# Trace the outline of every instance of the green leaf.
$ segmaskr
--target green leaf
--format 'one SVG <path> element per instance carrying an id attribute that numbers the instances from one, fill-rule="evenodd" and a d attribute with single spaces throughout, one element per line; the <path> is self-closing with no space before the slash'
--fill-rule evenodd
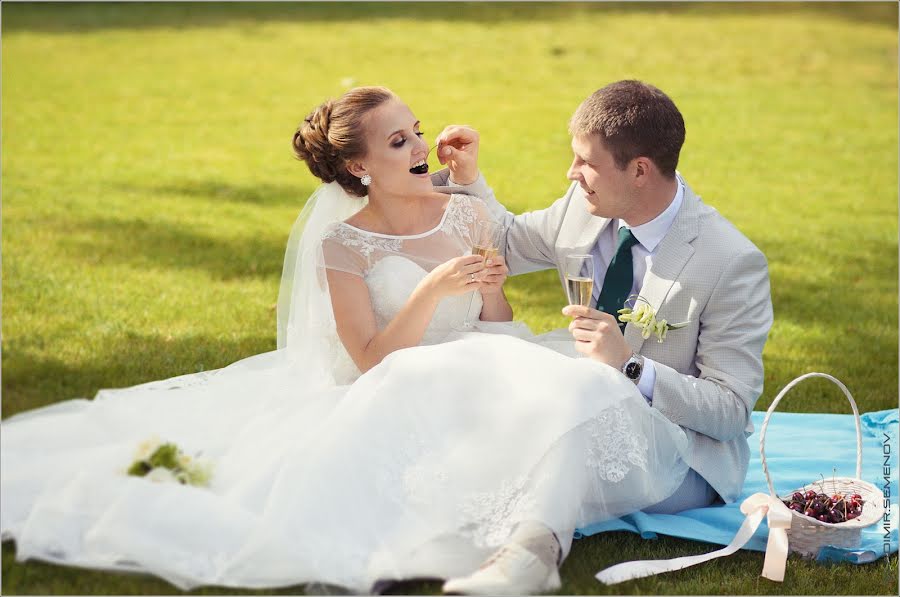
<path id="1" fill-rule="evenodd" d="M 166 443 L 157 448 L 148 460 L 149 464 L 153 467 L 162 467 L 174 470 L 178 468 L 178 449 L 176 445 L 172 443 Z"/>
<path id="2" fill-rule="evenodd" d="M 153 467 L 149 465 L 147 461 L 142 460 L 136 461 L 131 465 L 127 471 L 127 475 L 142 477 L 146 475 Z"/>

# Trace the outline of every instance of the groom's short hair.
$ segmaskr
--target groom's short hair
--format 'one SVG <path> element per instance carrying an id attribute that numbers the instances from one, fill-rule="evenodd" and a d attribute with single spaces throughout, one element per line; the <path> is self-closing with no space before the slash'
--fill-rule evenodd
<path id="1" fill-rule="evenodd" d="M 657 87 L 635 80 L 623 80 L 608 85 L 598 90 L 580 104 L 570 121 L 569 129 L 572 136 L 583 136 L 598 135 L 605 148 L 612 153 L 617 167 L 623 170 L 632 159 L 642 156 L 650 158 L 665 176 L 674 177 L 680 151 L 685 139 L 685 127 L 683 117 L 671 99 Z"/>

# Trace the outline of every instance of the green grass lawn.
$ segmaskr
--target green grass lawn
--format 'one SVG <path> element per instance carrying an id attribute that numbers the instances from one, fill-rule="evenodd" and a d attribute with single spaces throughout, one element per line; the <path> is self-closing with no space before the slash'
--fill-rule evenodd
<path id="1" fill-rule="evenodd" d="M 482 132 L 481 165 L 499 198 L 515 212 L 544 207 L 564 192 L 570 153 L 565 122 L 582 99 L 607 82 L 630 77 L 652 82 L 670 94 L 686 117 L 687 139 L 679 168 L 692 187 L 755 242 L 769 259 L 775 320 L 765 352 L 766 389 L 756 408 L 763 411 L 786 382 L 807 371 L 829 372 L 847 383 L 863 412 L 898 406 L 898 16 L 896 4 L 326 4 L 134 4 L 74 5 L 2 4 L 2 416 L 111 388 L 222 366 L 275 347 L 275 306 L 286 234 L 317 181 L 291 156 L 289 142 L 296 125 L 313 106 L 351 85 L 386 84 L 410 104 L 431 140 L 447 123 L 468 123 Z M 684 571 L 610 587 L 595 582 L 593 572 L 624 559 L 666 557 L 707 552 L 712 545 L 663 537 L 651 542 L 627 533 L 609 533 L 578 541 L 563 568 L 563 594 L 897 594 L 897 556 L 865 566 L 823 566 L 791 557 L 784 584 L 760 579 L 763 555 L 750 551 Z M 12 542 L 2 549 L 2 590 L 12 594 L 166 594 L 179 592 L 159 579 L 15 562 Z M 507 290 L 518 316 L 539 333 L 562 325 L 563 291 L 552 271 L 511 279 Z M 849 413 L 843 394 L 822 380 L 801 385 L 778 408 L 785 411 Z M 399 591 L 434 593 L 437 584 L 406 584 Z M 196 593 L 238 593 L 209 587 Z"/>

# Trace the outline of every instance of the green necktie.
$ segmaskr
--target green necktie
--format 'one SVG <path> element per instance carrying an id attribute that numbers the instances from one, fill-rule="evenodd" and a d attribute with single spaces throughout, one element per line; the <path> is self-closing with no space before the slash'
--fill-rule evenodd
<path id="1" fill-rule="evenodd" d="M 610 314 L 618 320 L 618 310 L 623 308 L 625 302 L 630 294 L 633 283 L 633 260 L 631 248 L 639 242 L 628 227 L 619 227 L 617 250 L 608 268 L 600 294 L 598 298 L 596 309 Z M 624 328 L 626 324 L 619 322 L 620 328 Z"/>

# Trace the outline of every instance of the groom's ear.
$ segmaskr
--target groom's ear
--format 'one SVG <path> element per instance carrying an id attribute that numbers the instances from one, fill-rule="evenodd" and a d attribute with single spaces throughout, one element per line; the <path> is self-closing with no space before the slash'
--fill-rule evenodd
<path id="1" fill-rule="evenodd" d="M 648 177 L 654 168 L 652 161 L 645 157 L 636 157 L 633 162 L 633 174 L 636 185 L 640 187 L 644 185 L 648 181 Z"/>

